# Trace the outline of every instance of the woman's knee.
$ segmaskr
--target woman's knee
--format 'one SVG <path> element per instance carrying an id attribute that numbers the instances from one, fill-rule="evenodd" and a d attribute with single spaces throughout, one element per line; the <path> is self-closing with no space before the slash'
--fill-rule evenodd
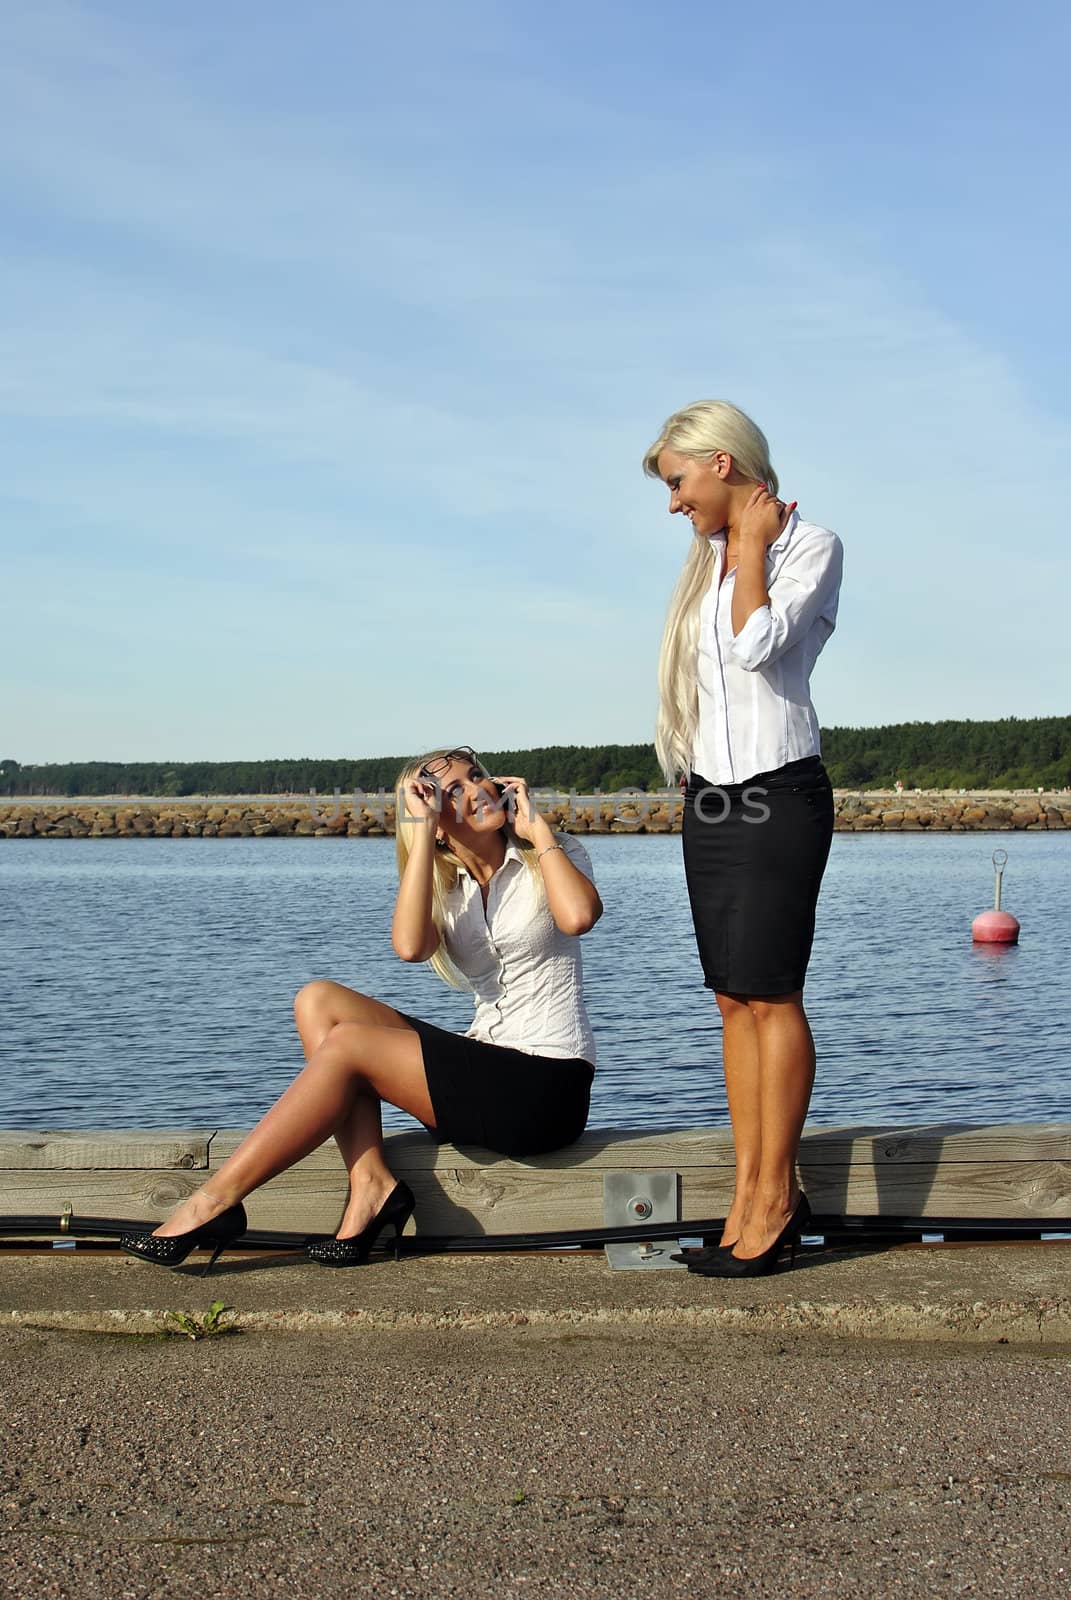
<path id="1" fill-rule="evenodd" d="M 330 1020 L 336 1010 L 341 987 L 332 980 L 316 979 L 309 981 L 300 988 L 294 998 L 294 1013 L 299 1026 L 303 1023 Z"/>
<path id="2" fill-rule="evenodd" d="M 803 1014 L 802 1001 L 802 990 L 788 994 L 769 996 L 749 996 L 748 1005 L 758 1025 L 782 1022 L 795 1019 Z"/>
<path id="3" fill-rule="evenodd" d="M 296 993 L 293 1004 L 295 1015 L 299 1021 L 304 1017 L 321 1009 L 330 986 L 327 980 L 316 979 L 305 983 Z"/>
<path id="4" fill-rule="evenodd" d="M 360 1073 L 363 1064 L 374 1056 L 377 1030 L 374 1025 L 351 1021 L 337 1021 L 330 1026 L 319 1049 L 328 1051 L 333 1058 L 342 1062 L 351 1070 Z"/>
<path id="5" fill-rule="evenodd" d="M 719 1010 L 724 1021 L 731 1021 L 749 1014 L 748 997 L 732 995 L 724 992 L 716 991 L 715 997 Z"/>

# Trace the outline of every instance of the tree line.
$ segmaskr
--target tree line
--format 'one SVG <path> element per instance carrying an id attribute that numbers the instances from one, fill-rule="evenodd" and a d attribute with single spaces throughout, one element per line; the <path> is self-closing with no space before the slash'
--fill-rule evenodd
<path id="1" fill-rule="evenodd" d="M 891 788 L 899 779 L 906 788 L 1063 788 L 1071 785 L 1071 716 L 973 721 L 910 722 L 871 728 L 831 728 L 822 730 L 823 756 L 835 788 Z M 391 789 L 408 756 L 364 758 L 199 762 L 100 762 L 21 764 L 15 759 L 0 760 L 0 796 L 140 795 L 144 796 L 334 794 Z M 523 774 L 534 787 L 608 793 L 629 787 L 652 789 L 664 786 L 651 744 L 609 744 L 480 752 L 490 771 Z"/>

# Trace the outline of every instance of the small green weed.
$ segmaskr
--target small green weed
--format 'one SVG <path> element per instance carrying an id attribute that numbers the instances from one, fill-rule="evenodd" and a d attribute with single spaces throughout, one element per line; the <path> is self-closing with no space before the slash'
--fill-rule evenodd
<path id="1" fill-rule="evenodd" d="M 236 1333 L 240 1331 L 233 1323 L 224 1323 L 223 1319 L 226 1313 L 233 1310 L 221 1300 L 216 1300 L 200 1319 L 185 1312 L 166 1311 L 164 1332 L 170 1335 L 186 1337 L 194 1341 L 210 1337 Z"/>

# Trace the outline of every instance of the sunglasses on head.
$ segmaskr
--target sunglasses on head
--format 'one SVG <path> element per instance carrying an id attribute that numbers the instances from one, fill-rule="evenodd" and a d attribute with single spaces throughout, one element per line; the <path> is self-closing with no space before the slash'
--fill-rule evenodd
<path id="1" fill-rule="evenodd" d="M 463 746 L 447 752 L 442 756 L 431 759 L 420 768 L 417 775 L 418 779 L 436 782 L 443 777 L 455 761 L 461 760 L 484 770 L 478 756 L 471 747 Z"/>

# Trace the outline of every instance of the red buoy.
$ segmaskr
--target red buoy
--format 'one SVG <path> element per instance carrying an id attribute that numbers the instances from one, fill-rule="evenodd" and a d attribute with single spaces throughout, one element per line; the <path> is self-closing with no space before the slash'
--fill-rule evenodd
<path id="1" fill-rule="evenodd" d="M 993 854 L 992 860 L 995 870 L 994 909 L 982 912 L 972 921 L 972 940 L 977 943 L 992 944 L 1017 944 L 1021 925 L 1014 916 L 1001 909 L 1002 876 L 1007 860 L 1007 852 L 999 848 Z"/>
<path id="2" fill-rule="evenodd" d="M 1001 910 L 993 909 L 984 912 L 975 917 L 972 923 L 972 941 L 980 943 L 993 943 L 1012 944 L 1017 943 L 1020 929 L 1019 921 L 1011 914 Z"/>

